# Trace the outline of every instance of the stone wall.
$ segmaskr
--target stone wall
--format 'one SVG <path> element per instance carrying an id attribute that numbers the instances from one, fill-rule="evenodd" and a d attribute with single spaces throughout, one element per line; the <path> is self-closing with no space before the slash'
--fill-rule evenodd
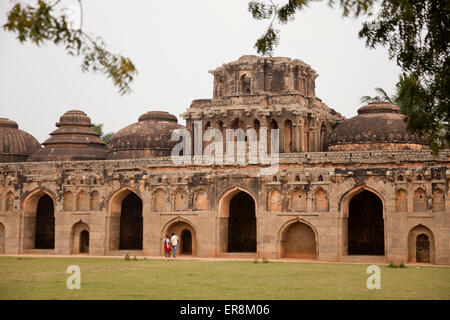
<path id="1" fill-rule="evenodd" d="M 255 203 L 257 256 L 273 259 L 292 252 L 288 239 L 296 239 L 295 230 L 312 230 L 315 238 L 316 258 L 323 261 L 348 261 L 348 230 L 349 204 L 352 198 L 364 190 L 370 191 L 381 199 L 383 206 L 384 238 L 385 250 L 384 261 L 411 261 L 416 259 L 414 246 L 417 236 L 423 234 L 428 237 L 431 247 L 430 263 L 450 264 L 450 202 L 449 197 L 450 151 L 443 151 L 437 158 L 428 151 L 360 151 L 356 152 L 338 152 L 294 153 L 281 155 L 278 173 L 271 176 L 260 175 L 261 165 L 225 165 L 221 166 L 193 165 L 176 166 L 167 158 L 132 160 L 119 160 L 24 163 L 5 163 L 0 166 L 0 251 L 7 254 L 30 253 L 46 253 L 65 254 L 80 253 L 80 233 L 85 229 L 89 234 L 89 255 L 124 254 L 133 250 L 119 251 L 121 203 L 132 191 L 142 200 L 143 248 L 134 252 L 147 255 L 163 255 L 162 243 L 163 235 L 174 230 L 181 232 L 185 229 L 189 230 L 193 238 L 192 253 L 202 257 L 215 257 L 227 252 L 227 231 L 230 200 L 239 192 L 249 193 Z M 39 201 L 46 194 L 54 203 L 55 234 L 54 249 L 35 249 L 36 213 Z"/>

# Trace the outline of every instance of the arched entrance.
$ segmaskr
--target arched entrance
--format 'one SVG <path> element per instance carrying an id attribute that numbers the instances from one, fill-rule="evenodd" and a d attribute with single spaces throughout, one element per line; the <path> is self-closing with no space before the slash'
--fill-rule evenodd
<path id="1" fill-rule="evenodd" d="M 255 204 L 252 197 L 247 193 L 243 191 L 239 192 L 231 198 L 229 207 L 228 228 L 228 245 L 227 252 L 256 252 L 256 227 Z"/>
<path id="2" fill-rule="evenodd" d="M 348 209 L 348 255 L 384 255 L 384 232 L 383 205 L 381 200 L 375 193 L 365 190 L 355 195 L 350 201 Z"/>
<path id="3" fill-rule="evenodd" d="M 54 249 L 55 237 L 55 227 L 54 208 L 53 201 L 49 195 L 45 194 L 39 200 L 37 206 L 36 214 L 35 235 L 35 249 Z"/>
<path id="4" fill-rule="evenodd" d="M 304 223 L 297 221 L 287 226 L 282 233 L 281 238 L 281 248 L 280 256 L 288 258 L 309 259 L 317 259 L 316 250 L 316 239 L 314 231 L 311 227 Z"/>
<path id="5" fill-rule="evenodd" d="M 134 193 L 130 193 L 123 199 L 121 207 L 120 228 L 120 237 L 119 250 L 127 249 L 136 250 L 141 250 L 143 241 L 143 230 L 142 207 L 142 202 L 140 198 Z"/>
<path id="6" fill-rule="evenodd" d="M 257 249 L 256 204 L 255 198 L 247 191 L 239 187 L 235 187 L 227 191 L 220 197 L 219 204 L 219 219 L 217 227 L 219 231 L 217 241 L 216 254 L 225 253 L 256 253 Z"/>
<path id="7" fill-rule="evenodd" d="M 80 221 L 73 225 L 71 235 L 71 253 L 74 254 L 85 253 L 89 253 L 89 232 L 90 230 L 88 225 L 80 220 Z"/>
<path id="8" fill-rule="evenodd" d="M 418 262 L 422 262 L 429 263 L 430 261 L 430 241 L 428 236 L 424 234 L 421 234 L 417 236 L 416 241 L 416 261 Z"/>
<path id="9" fill-rule="evenodd" d="M 119 190 L 112 195 L 108 201 L 109 223 L 109 231 L 107 235 L 108 251 L 127 250 L 143 250 L 143 217 L 142 212 L 143 208 L 143 204 L 140 196 L 131 189 L 126 187 Z"/>
<path id="10" fill-rule="evenodd" d="M 22 205 L 23 210 L 22 215 L 23 222 L 21 244 L 21 253 L 25 253 L 29 250 L 40 249 L 54 249 L 55 243 L 55 229 L 54 206 L 54 202 L 55 196 L 49 191 L 39 188 L 29 193 L 25 198 Z"/>
<path id="11" fill-rule="evenodd" d="M 184 255 L 188 255 L 197 256 L 197 245 L 196 232 L 193 226 L 189 222 L 182 220 L 176 220 L 169 224 L 161 238 L 164 239 L 164 235 L 168 235 L 169 239 L 170 239 L 173 233 L 178 236 L 179 240 L 179 245 L 178 249 L 177 254 Z"/>
<path id="12" fill-rule="evenodd" d="M 87 230 L 83 230 L 80 234 L 80 253 L 89 253 L 89 233 Z"/>
<path id="13" fill-rule="evenodd" d="M 419 225 L 411 229 L 409 233 L 408 241 L 409 253 L 409 262 L 428 263 L 434 263 L 435 257 L 434 242 L 434 238 L 433 234 L 430 229 L 422 225 Z"/>
<path id="14" fill-rule="evenodd" d="M 184 254 L 191 255 L 192 253 L 192 236 L 191 232 L 187 229 L 184 229 L 181 234 L 181 243 L 180 254 Z"/>

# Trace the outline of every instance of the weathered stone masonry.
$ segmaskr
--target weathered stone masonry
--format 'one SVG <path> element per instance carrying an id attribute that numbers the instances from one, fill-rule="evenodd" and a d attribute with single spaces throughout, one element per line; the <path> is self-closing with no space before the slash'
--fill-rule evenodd
<path id="1" fill-rule="evenodd" d="M 195 122 L 202 121 L 201 134 L 210 128 L 243 130 L 264 128 L 280 130 L 280 168 L 275 174 L 262 175 L 260 170 L 268 165 L 254 164 L 240 165 L 174 164 L 169 156 L 176 142 L 170 140 L 172 131 L 181 128 L 175 116 L 163 111 L 150 111 L 115 134 L 106 153 L 102 141 L 92 129 L 89 117 L 82 111 L 72 109 L 63 115 L 43 147 L 30 135 L 20 130 L 14 121 L 0 118 L 0 254 L 33 254 L 146 255 L 163 255 L 162 238 L 175 232 L 180 238 L 180 253 L 199 257 L 300 258 L 327 261 L 402 262 L 425 262 L 450 265 L 450 152 L 447 148 L 436 158 L 426 146 L 426 139 L 408 134 L 399 107 L 386 103 L 372 103 L 359 109 L 356 117 L 345 119 L 315 96 L 315 71 L 298 59 L 242 56 L 239 60 L 224 65 L 211 72 L 214 76 L 213 99 L 194 100 L 183 116 L 186 120 L 186 127 L 193 135 Z"/>
<path id="2" fill-rule="evenodd" d="M 223 210 L 231 194 L 241 191 L 248 193 L 255 201 L 257 228 L 257 255 L 273 259 L 281 257 L 283 250 L 281 239 L 290 225 L 298 221 L 307 225 L 314 231 L 316 250 L 314 257 L 320 260 L 345 261 L 348 252 L 346 231 L 349 199 L 361 190 L 368 190 L 379 196 L 383 204 L 383 211 L 386 261 L 411 261 L 410 236 L 418 229 L 424 229 L 435 242 L 432 263 L 449 264 L 450 223 L 448 194 L 450 173 L 447 150 L 436 160 L 431 154 L 415 151 L 382 153 L 366 152 L 301 153 L 282 156 L 279 173 L 275 176 L 258 176 L 259 168 L 227 166 L 213 168 L 206 166 L 175 167 L 169 159 L 84 161 L 5 164 L 1 165 L 2 205 L 0 222 L 5 230 L 4 252 L 10 254 L 40 252 L 64 254 L 77 253 L 77 229 L 82 223 L 89 228 L 89 255 L 121 254 L 117 244 L 117 218 L 122 200 L 132 191 L 142 200 L 143 234 L 142 253 L 146 255 L 162 255 L 160 243 L 163 235 L 177 224 L 183 224 L 192 231 L 196 256 L 213 257 L 226 253 L 224 236 L 221 232 L 221 221 L 228 213 Z M 55 249 L 41 250 L 34 248 L 34 219 L 38 202 L 44 194 L 52 199 L 55 209 Z M 406 193 L 406 206 L 397 209 L 399 189 Z M 298 193 L 306 197 L 302 205 L 294 198 Z M 423 190 L 425 195 L 421 201 L 415 195 Z"/>

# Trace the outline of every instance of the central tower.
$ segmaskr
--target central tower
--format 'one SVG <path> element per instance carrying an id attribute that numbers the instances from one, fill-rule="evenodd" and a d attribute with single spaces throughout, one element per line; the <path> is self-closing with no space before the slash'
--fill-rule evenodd
<path id="1" fill-rule="evenodd" d="M 214 88 L 213 97 L 214 99 L 226 97 L 252 94 L 275 93 L 299 93 L 305 96 L 311 97 L 315 97 L 315 80 L 318 75 L 311 67 L 300 60 L 281 57 L 271 58 L 267 58 L 251 55 L 244 55 L 239 60 L 225 64 L 217 69 L 209 71 L 214 77 Z"/>
<path id="2" fill-rule="evenodd" d="M 258 132 L 258 128 L 280 129 L 279 151 L 284 153 L 297 152 L 308 152 L 323 151 L 325 147 L 325 137 L 331 130 L 332 124 L 344 119 L 341 115 L 327 106 L 315 96 L 315 80 L 318 75 L 311 67 L 300 60 L 281 57 L 267 58 L 251 55 L 244 55 L 236 61 L 225 64 L 210 72 L 214 77 L 213 99 L 204 99 L 194 100 L 189 108 L 182 116 L 186 121 L 187 127 L 193 134 L 195 121 L 201 121 L 203 133 L 210 128 L 215 128 L 221 130 L 223 136 L 226 129 L 241 129 L 245 131 L 252 127 Z"/>

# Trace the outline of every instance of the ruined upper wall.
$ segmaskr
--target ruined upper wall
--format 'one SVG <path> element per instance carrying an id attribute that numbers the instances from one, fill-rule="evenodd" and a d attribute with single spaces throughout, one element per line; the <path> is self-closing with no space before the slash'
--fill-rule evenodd
<path id="1" fill-rule="evenodd" d="M 297 93 L 310 97 L 315 97 L 315 80 L 318 75 L 311 67 L 300 60 L 281 57 L 265 58 L 253 55 L 244 55 L 237 60 L 229 63 L 209 72 L 214 75 L 214 87 L 213 98 L 217 99 L 231 96 L 251 94 L 274 93 L 290 92 Z"/>
<path id="2" fill-rule="evenodd" d="M 194 100 L 186 112 L 181 115 L 186 121 L 186 128 L 193 133 L 194 122 L 202 122 L 203 134 L 210 128 L 215 128 L 221 131 L 223 136 L 226 129 L 242 129 L 246 131 L 250 128 L 257 130 L 267 128 L 280 130 L 279 150 L 283 153 L 300 152 L 312 152 L 325 150 L 325 137 L 331 130 L 333 125 L 345 118 L 329 107 L 315 96 L 315 79 L 318 75 L 311 67 L 300 60 L 281 57 L 271 58 L 265 58 L 252 55 L 244 55 L 236 61 L 225 64 L 210 72 L 214 75 L 214 92 L 213 99 L 202 99 Z"/>

